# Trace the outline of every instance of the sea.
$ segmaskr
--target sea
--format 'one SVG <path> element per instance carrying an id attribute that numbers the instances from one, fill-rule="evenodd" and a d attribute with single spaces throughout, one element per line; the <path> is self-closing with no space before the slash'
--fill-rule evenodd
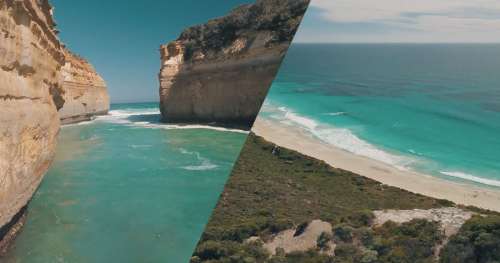
<path id="1" fill-rule="evenodd" d="M 55 161 L 29 206 L 27 221 L 9 254 L 1 262 L 176 262 L 188 262 L 222 190 L 247 135 L 244 131 L 197 125 L 186 126 L 161 124 L 158 103 L 141 103 L 137 104 L 113 104 L 109 115 L 100 117 L 92 121 L 63 127 L 60 132 Z"/>
<path id="2" fill-rule="evenodd" d="M 262 117 L 297 127 L 325 143 L 355 154 L 383 162 L 403 170 L 412 170 L 445 179 L 463 183 L 496 188 L 500 186 L 500 45 L 494 44 L 299 44 L 295 43 L 290 49 L 261 112 Z"/>

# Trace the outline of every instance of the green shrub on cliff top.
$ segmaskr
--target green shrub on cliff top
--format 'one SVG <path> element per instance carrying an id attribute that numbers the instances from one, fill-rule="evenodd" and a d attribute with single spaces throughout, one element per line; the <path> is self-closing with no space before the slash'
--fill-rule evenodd
<path id="1" fill-rule="evenodd" d="M 500 216 L 489 216 L 485 217 L 479 216 L 475 216 L 464 224 L 456 235 L 452 236 L 449 242 L 441 252 L 441 262 L 446 263 L 476 262 L 481 263 L 487 263 L 500 262 Z"/>
<path id="2" fill-rule="evenodd" d="M 400 225 L 390 221 L 375 229 L 375 238 L 373 248 L 377 251 L 381 262 L 434 262 L 434 249 L 442 242 L 444 235 L 438 222 L 431 222 L 424 219 L 415 219 Z"/>

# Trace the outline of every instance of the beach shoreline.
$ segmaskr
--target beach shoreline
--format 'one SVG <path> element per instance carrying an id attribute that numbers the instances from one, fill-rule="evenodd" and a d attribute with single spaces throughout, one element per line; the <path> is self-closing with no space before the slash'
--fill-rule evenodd
<path id="1" fill-rule="evenodd" d="M 328 145 L 311 135 L 301 131 L 300 129 L 285 125 L 278 122 L 259 117 L 256 121 L 252 129 L 254 133 L 282 147 L 297 151 L 308 156 L 324 161 L 333 167 L 343 169 L 377 181 L 390 186 L 397 187 L 412 192 L 435 198 L 448 200 L 460 205 L 473 206 L 494 211 L 500 212 L 500 190 L 491 189 L 469 184 L 450 181 L 433 176 L 420 173 L 408 170 L 404 171 L 384 163 L 348 152 L 332 145 Z"/>

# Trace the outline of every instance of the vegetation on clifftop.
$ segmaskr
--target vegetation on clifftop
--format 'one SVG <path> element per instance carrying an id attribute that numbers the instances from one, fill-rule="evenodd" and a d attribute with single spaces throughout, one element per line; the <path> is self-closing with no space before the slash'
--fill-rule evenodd
<path id="1" fill-rule="evenodd" d="M 193 257 L 192 262 L 432 262 L 435 258 L 433 249 L 443 241 L 443 235 L 436 223 L 423 220 L 416 220 L 400 225 L 390 222 L 376 228 L 368 227 L 373 219 L 371 211 L 389 209 L 427 209 L 454 206 L 452 202 L 427 197 L 384 185 L 370 179 L 342 170 L 333 168 L 321 161 L 303 155 L 297 152 L 282 148 L 278 150 L 270 143 L 261 138 L 251 134 L 245 146 Z M 335 252 L 336 257 L 319 254 L 320 249 L 304 252 L 296 252 L 285 255 L 279 253 L 272 258 L 259 242 L 244 242 L 250 237 L 259 236 L 264 242 L 280 231 L 293 228 L 319 218 L 334 225 Z M 442 252 L 446 253 L 451 248 L 448 246 Z"/>

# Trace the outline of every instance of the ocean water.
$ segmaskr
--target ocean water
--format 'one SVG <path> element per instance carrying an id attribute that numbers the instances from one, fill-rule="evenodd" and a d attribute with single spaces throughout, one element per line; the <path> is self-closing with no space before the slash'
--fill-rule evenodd
<path id="1" fill-rule="evenodd" d="M 290 49 L 262 110 L 262 116 L 300 127 L 325 142 L 353 153 L 377 160 L 401 169 L 410 169 L 451 180 L 500 188 L 500 45 L 462 44 L 294 44 Z"/>
<path id="2" fill-rule="evenodd" d="M 112 105 L 110 115 L 97 118 L 91 122 L 63 127 L 60 134 L 56 159 L 30 205 L 27 223 L 4 262 L 188 262 L 196 244 L 224 186 L 229 173 L 246 137 L 242 131 L 198 126 L 183 126 L 158 124 L 159 114 L 157 103 Z"/>

